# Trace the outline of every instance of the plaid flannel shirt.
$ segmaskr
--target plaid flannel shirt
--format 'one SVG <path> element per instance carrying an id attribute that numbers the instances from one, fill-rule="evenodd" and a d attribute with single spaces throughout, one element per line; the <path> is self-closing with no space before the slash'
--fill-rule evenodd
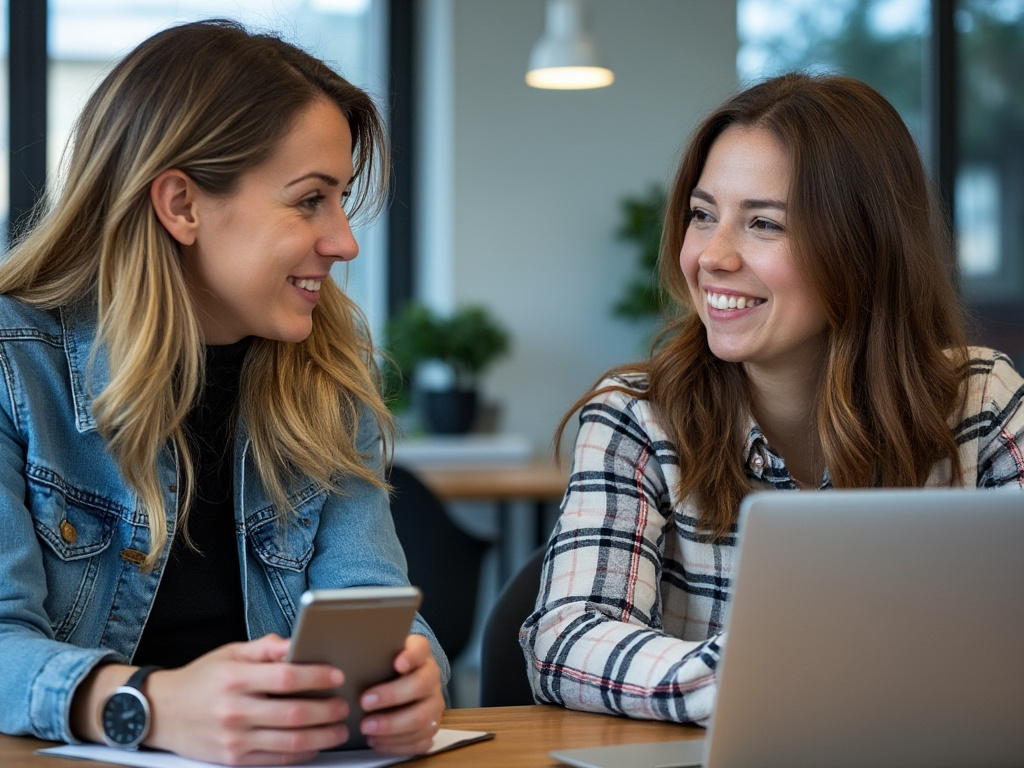
<path id="1" fill-rule="evenodd" d="M 680 469 L 677 454 L 650 403 L 642 397 L 610 392 L 593 397 L 581 411 L 571 476 L 558 523 L 549 541 L 536 608 L 524 624 L 520 635 L 536 700 L 576 709 L 706 725 L 713 709 L 716 689 L 715 672 L 726 638 L 723 625 L 737 551 L 735 532 L 720 542 L 706 543 L 698 533 L 696 499 L 675 497 Z M 964 486 L 991 487 L 1014 484 L 1024 488 L 1024 408 L 1024 381 L 1002 353 L 972 347 L 966 410 L 950 422 L 960 449 Z M 741 458 L 754 489 L 796 490 L 782 458 L 772 450 L 752 419 Z M 602 382 L 621 384 L 641 394 L 647 386 L 644 378 L 636 374 Z M 935 466 L 926 485 L 946 485 L 950 472 L 948 459 Z M 821 488 L 832 487 L 826 470 Z"/>

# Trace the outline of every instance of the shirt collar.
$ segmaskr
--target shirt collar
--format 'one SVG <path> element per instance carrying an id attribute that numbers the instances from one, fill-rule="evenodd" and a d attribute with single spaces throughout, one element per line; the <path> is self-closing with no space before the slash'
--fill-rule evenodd
<path id="1" fill-rule="evenodd" d="M 747 434 L 744 444 L 742 456 L 748 477 L 768 483 L 778 490 L 794 490 L 798 488 L 785 465 L 784 459 L 772 449 L 760 428 L 751 416 L 747 417 Z M 829 471 L 826 467 L 819 489 L 827 489 L 832 487 Z"/>

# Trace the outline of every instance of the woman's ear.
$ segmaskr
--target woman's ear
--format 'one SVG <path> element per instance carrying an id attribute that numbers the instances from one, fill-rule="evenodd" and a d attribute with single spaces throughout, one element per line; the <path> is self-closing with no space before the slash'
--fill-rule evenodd
<path id="1" fill-rule="evenodd" d="M 195 183 L 187 174 L 178 169 L 170 169 L 157 176 L 150 186 L 150 198 L 157 217 L 172 237 L 182 245 L 191 245 L 195 242 L 198 218 Z"/>

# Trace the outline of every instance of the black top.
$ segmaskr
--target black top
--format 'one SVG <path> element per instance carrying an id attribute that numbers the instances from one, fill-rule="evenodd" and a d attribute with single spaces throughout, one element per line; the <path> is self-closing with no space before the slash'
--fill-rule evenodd
<path id="1" fill-rule="evenodd" d="M 186 417 L 186 429 L 194 465 L 196 488 L 186 525 L 193 546 L 189 548 L 181 531 L 176 532 L 153 606 L 132 663 L 151 664 L 166 668 L 177 668 L 226 643 L 247 639 L 233 504 L 233 453 L 240 371 L 251 337 L 232 344 L 206 347 L 206 383 L 200 399 Z"/>

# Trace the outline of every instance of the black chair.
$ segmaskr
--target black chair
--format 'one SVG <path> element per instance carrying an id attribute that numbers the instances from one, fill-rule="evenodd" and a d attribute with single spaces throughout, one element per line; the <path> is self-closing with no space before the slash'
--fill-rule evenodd
<path id="1" fill-rule="evenodd" d="M 480 707 L 525 705 L 535 703 L 527 676 L 525 659 L 518 641 L 519 631 L 523 622 L 534 609 L 540 586 L 541 572 L 546 546 L 539 547 L 500 593 L 486 621 L 482 639 L 480 681 Z"/>
<path id="2" fill-rule="evenodd" d="M 491 546 L 490 542 L 471 535 L 452 521 L 440 500 L 412 471 L 393 464 L 388 478 L 394 489 L 391 504 L 392 516 L 407 559 L 410 582 L 422 590 L 423 598 L 420 612 L 432 629 L 450 661 L 454 662 L 467 646 L 474 627 L 483 557 Z"/>

